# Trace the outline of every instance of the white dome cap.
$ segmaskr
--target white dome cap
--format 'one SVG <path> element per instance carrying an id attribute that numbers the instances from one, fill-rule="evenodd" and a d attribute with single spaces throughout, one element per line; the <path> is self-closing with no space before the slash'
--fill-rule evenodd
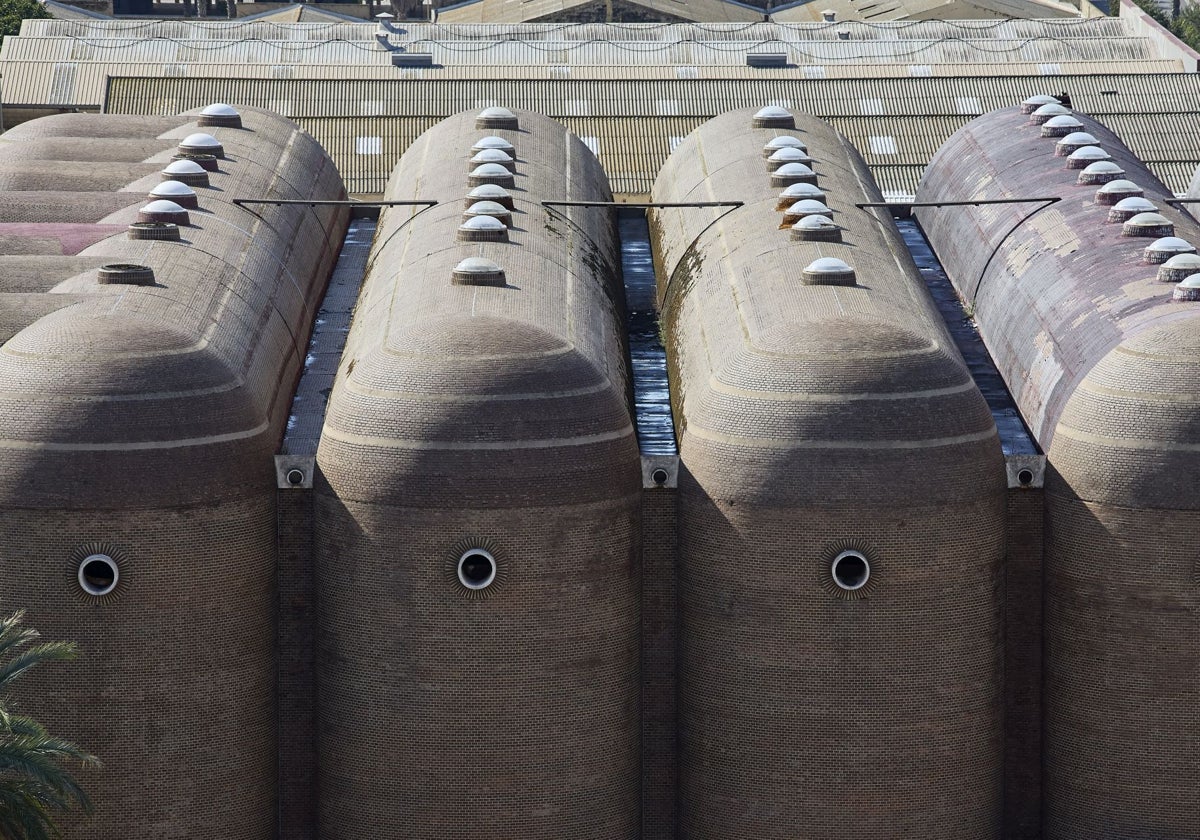
<path id="1" fill-rule="evenodd" d="M 1109 193 L 1132 192 L 1142 192 L 1142 189 L 1132 181 L 1124 179 L 1119 179 L 1108 182 L 1099 188 L 1099 192 Z"/>
<path id="2" fill-rule="evenodd" d="M 475 215 L 500 216 L 509 216 L 511 211 L 495 201 L 485 200 L 474 202 L 467 210 L 467 213 Z"/>
<path id="3" fill-rule="evenodd" d="M 804 199 L 794 203 L 788 208 L 787 213 L 793 215 L 802 213 L 807 214 L 830 215 L 834 212 L 821 201 L 810 199 Z"/>
<path id="4" fill-rule="evenodd" d="M 1044 94 L 1038 94 L 1029 97 L 1022 102 L 1023 105 L 1040 106 L 1048 104 L 1059 104 L 1057 99 L 1053 96 Z"/>
<path id="5" fill-rule="evenodd" d="M 808 147 L 800 140 L 794 136 L 786 135 L 782 135 L 774 138 L 765 144 L 764 149 L 769 150 L 776 150 L 784 148 L 797 148 L 805 151 Z"/>
<path id="6" fill-rule="evenodd" d="M 490 215 L 474 216 L 466 220 L 460 225 L 460 229 L 471 231 L 505 231 L 507 228 L 501 221 Z"/>
<path id="7" fill-rule="evenodd" d="M 1069 156 L 1070 159 L 1075 160 L 1108 161 L 1112 156 L 1101 147 L 1094 145 L 1087 145 L 1073 151 Z"/>
<path id="8" fill-rule="evenodd" d="M 214 116 L 233 117 L 240 116 L 239 112 L 228 104 L 222 103 L 213 103 L 203 108 L 200 113 L 205 116 Z"/>
<path id="9" fill-rule="evenodd" d="M 754 115 L 754 119 L 779 119 L 792 118 L 790 112 L 783 108 L 778 106 L 766 106 L 757 111 Z"/>
<path id="10" fill-rule="evenodd" d="M 1156 240 L 1147 246 L 1147 250 L 1151 250 L 1160 252 L 1179 253 L 1196 253 L 1196 248 L 1188 242 L 1180 237 L 1169 236 L 1160 238 Z"/>
<path id="11" fill-rule="evenodd" d="M 498 185 L 492 184 L 484 184 L 474 188 L 468 193 L 468 197 L 482 199 L 510 198 L 511 194 L 504 188 Z"/>
<path id="12" fill-rule="evenodd" d="M 158 199 L 150 202 L 141 208 L 141 212 L 148 213 L 186 213 L 186 209 L 173 201 L 162 199 Z"/>
<path id="13" fill-rule="evenodd" d="M 1190 275 L 1178 284 L 1177 285 L 1186 289 L 1191 289 L 1200 288 L 1200 273 Z"/>
<path id="14" fill-rule="evenodd" d="M 1066 128 L 1081 128 L 1083 124 L 1078 120 L 1068 114 L 1052 116 L 1043 126 L 1045 128 L 1057 129 Z"/>
<path id="15" fill-rule="evenodd" d="M 1192 269 L 1200 272 L 1200 254 L 1192 253 L 1182 253 L 1171 257 L 1162 265 L 1169 269 Z"/>
<path id="16" fill-rule="evenodd" d="M 217 148 L 221 147 L 221 142 L 210 134 L 197 132 L 187 136 L 179 145 L 190 148 Z"/>
<path id="17" fill-rule="evenodd" d="M 811 158 L 804 149 L 793 147 L 784 147 L 773 152 L 768 159 L 773 162 L 809 162 Z"/>
<path id="18" fill-rule="evenodd" d="M 513 162 L 513 158 L 504 151 L 497 149 L 483 149 L 477 153 L 470 159 L 472 163 L 480 164 L 492 162 L 501 163 L 509 163 Z"/>
<path id="19" fill-rule="evenodd" d="M 1114 205 L 1114 209 L 1120 211 L 1130 211 L 1138 213 L 1148 212 L 1152 212 L 1158 209 L 1152 202 L 1142 197 L 1131 196 L 1120 200 Z"/>
<path id="20" fill-rule="evenodd" d="M 780 199 L 810 199 L 821 200 L 825 198 L 826 194 L 818 186 L 807 183 L 798 183 L 787 186 L 781 193 Z"/>
<path id="21" fill-rule="evenodd" d="M 513 143 L 499 136 L 492 135 L 484 137 L 473 143 L 472 150 L 497 149 L 507 152 L 514 149 Z"/>
<path id="22" fill-rule="evenodd" d="M 1073 132 L 1061 138 L 1058 142 L 1065 145 L 1070 145 L 1093 146 L 1100 142 L 1090 133 L 1079 131 Z"/>
<path id="23" fill-rule="evenodd" d="M 815 260 L 808 265 L 804 270 L 811 273 L 845 273 L 853 270 L 850 265 L 841 259 L 830 257 L 823 257 Z"/>
<path id="24" fill-rule="evenodd" d="M 195 197 L 196 193 L 192 188 L 182 182 L 171 180 L 160 182 L 150 191 L 150 195 L 155 196 L 168 197 Z"/>
<path id="25" fill-rule="evenodd" d="M 818 215 L 807 215 L 792 225 L 793 230 L 824 230 L 835 229 L 839 227 L 828 216 Z"/>
<path id="26" fill-rule="evenodd" d="M 479 165 L 469 174 L 479 177 L 511 177 L 513 173 L 501 164 L 488 162 Z"/>
<path id="27" fill-rule="evenodd" d="M 1033 113 L 1036 116 L 1052 117 L 1071 114 L 1071 110 L 1062 105 L 1055 100 L 1044 104 L 1037 108 Z"/>
<path id="28" fill-rule="evenodd" d="M 478 117 L 488 119 L 516 119 L 515 113 L 507 108 L 496 106 L 484 108 L 478 115 Z"/>
<path id="29" fill-rule="evenodd" d="M 790 162 L 792 163 L 786 163 L 779 167 L 773 174 L 777 176 L 811 176 L 816 173 L 810 167 L 803 163 Z"/>
<path id="30" fill-rule="evenodd" d="M 162 171 L 167 174 L 184 175 L 206 175 L 207 171 L 201 166 L 193 160 L 183 159 L 170 162 Z"/>

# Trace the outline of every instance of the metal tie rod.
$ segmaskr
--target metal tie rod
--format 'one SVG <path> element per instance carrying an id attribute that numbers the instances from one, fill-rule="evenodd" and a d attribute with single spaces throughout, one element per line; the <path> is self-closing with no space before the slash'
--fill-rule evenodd
<path id="1" fill-rule="evenodd" d="M 718 207 L 739 207 L 744 206 L 744 202 L 740 201 L 690 202 L 613 202 L 591 201 L 565 201 L 543 200 L 541 204 L 547 207 L 603 207 L 645 209 L 662 208 L 695 208 Z"/>
<path id="2" fill-rule="evenodd" d="M 260 199 L 234 198 L 231 203 L 237 206 L 256 205 L 277 205 L 334 206 L 372 207 L 407 206 L 433 206 L 439 203 L 435 200 L 393 201 L 324 200 L 276 199 Z"/>
<path id="3" fill-rule="evenodd" d="M 1062 197 L 1047 197 L 1009 198 L 948 201 L 926 202 L 871 202 L 857 203 L 853 206 L 859 209 L 876 208 L 904 208 L 927 207 L 937 208 L 946 207 L 1015 204 L 1042 202 L 1047 206 L 1062 201 Z"/>

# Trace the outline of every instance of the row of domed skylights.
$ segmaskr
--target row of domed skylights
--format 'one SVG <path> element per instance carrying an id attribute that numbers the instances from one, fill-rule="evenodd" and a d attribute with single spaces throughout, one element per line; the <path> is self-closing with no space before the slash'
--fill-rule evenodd
<path id="1" fill-rule="evenodd" d="M 1041 136 L 1058 138 L 1054 155 L 1067 157 L 1067 168 L 1081 170 L 1076 183 L 1083 185 L 1099 185 L 1095 195 L 1097 204 L 1109 207 L 1107 223 L 1122 224 L 1121 237 L 1157 237 L 1143 252 L 1143 262 L 1158 266 L 1158 280 L 1175 284 L 1173 300 L 1200 301 L 1200 257 L 1195 246 L 1174 235 L 1174 225 L 1157 211 L 1158 207 L 1144 197 L 1144 190 L 1132 181 L 1121 178 L 1125 173 L 1091 134 L 1083 131 L 1083 124 L 1053 96 L 1035 95 L 1022 102 L 1021 112 L 1030 116 L 1031 122 L 1041 126 Z"/>
<path id="2" fill-rule="evenodd" d="M 817 175 L 812 167 L 813 161 L 804 142 L 792 135 L 777 135 L 763 146 L 762 154 L 766 161 L 772 187 L 783 187 L 777 201 L 776 210 L 783 213 L 782 227 L 790 227 L 790 238 L 795 241 L 826 242 L 842 242 L 841 229 L 832 219 L 833 210 L 825 204 L 826 194 L 819 188 Z M 841 259 L 826 257 L 814 260 L 802 272 L 802 281 L 808 285 L 856 285 L 856 277 L 853 268 Z M 796 130 L 794 116 L 782 107 L 768 106 L 759 110 L 752 118 L 752 128 Z"/>
<path id="3" fill-rule="evenodd" d="M 472 145 L 467 178 L 470 189 L 466 196 L 463 220 L 458 229 L 458 240 L 465 242 L 507 242 L 509 229 L 512 225 L 513 199 L 509 189 L 515 186 L 516 150 L 512 142 L 500 136 L 490 135 L 481 138 Z M 452 284 L 459 285 L 506 286 L 506 278 L 503 269 L 493 261 L 477 256 L 462 260 L 452 272 Z M 480 112 L 475 121 L 476 130 L 519 130 L 519 120 L 513 112 L 505 108 L 489 107 Z"/>
<path id="4" fill-rule="evenodd" d="M 219 171 L 218 160 L 224 157 L 223 144 L 210 134 L 200 132 L 189 135 L 180 143 L 171 163 L 161 170 L 162 181 L 148 192 L 149 202 L 139 209 L 137 221 L 127 227 L 127 237 L 133 240 L 180 241 L 180 226 L 190 225 L 189 210 L 199 209 L 199 197 L 194 187 L 209 187 L 209 172 Z M 153 270 L 146 266 L 123 264 L 111 264 L 100 267 L 96 276 L 99 284 L 154 285 Z M 242 128 L 240 113 L 224 103 L 215 103 L 204 108 L 196 120 L 198 127 Z"/>

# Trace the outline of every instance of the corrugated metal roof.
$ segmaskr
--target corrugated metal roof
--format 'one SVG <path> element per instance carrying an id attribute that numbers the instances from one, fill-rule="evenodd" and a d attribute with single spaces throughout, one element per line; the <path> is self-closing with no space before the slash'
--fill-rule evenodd
<path id="1" fill-rule="evenodd" d="M 380 193 L 395 161 L 413 139 L 435 122 L 460 110 L 496 104 L 532 110 L 557 118 L 595 147 L 617 193 L 645 194 L 673 145 L 707 118 L 731 109 L 777 103 L 808 111 L 830 121 L 860 148 L 886 193 L 911 195 L 931 154 L 956 130 L 976 114 L 1007 106 L 1037 92 L 1069 90 L 1077 107 L 1111 126 L 1175 191 L 1184 191 L 1200 158 L 1200 76 L 1194 74 L 1110 75 L 1057 77 L 1050 85 L 1044 77 L 925 78 L 729 80 L 580 81 L 576 80 L 471 80 L 423 81 L 117 78 L 111 81 L 108 109 L 119 113 L 159 113 L 190 109 L 218 100 L 270 108 L 290 114 L 325 146 L 339 167 L 351 192 Z"/>
<path id="2" fill-rule="evenodd" d="M 537 20 L 592 4 L 596 0 L 469 0 L 465 2 L 444 6 L 438 10 L 439 21 L 445 23 L 520 23 Z M 720 0 L 630 0 L 631 4 L 679 20 L 719 22 L 747 22 L 762 21 L 764 9 Z"/>

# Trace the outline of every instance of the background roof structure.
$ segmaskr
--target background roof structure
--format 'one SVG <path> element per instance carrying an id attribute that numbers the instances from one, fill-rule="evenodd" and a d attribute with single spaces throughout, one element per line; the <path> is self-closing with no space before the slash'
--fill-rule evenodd
<path id="1" fill-rule="evenodd" d="M 297 121 L 330 150 L 352 193 L 379 194 L 394 161 L 422 131 L 457 111 L 496 104 L 533 110 L 564 122 L 597 152 L 618 194 L 645 194 L 674 143 L 704 121 L 730 109 L 775 104 L 808 112 L 830 121 L 860 147 L 885 193 L 910 196 L 931 153 L 970 118 L 1037 93 L 1070 92 L 1076 106 L 1109 124 L 1174 190 L 1184 191 L 1200 159 L 1200 83 L 1193 55 L 1171 50 L 1131 18 L 755 23 L 556 24 L 350 23 L 281 23 L 271 19 L 222 21 L 172 20 L 30 21 L 0 49 L 5 107 L 95 109 L 134 114 L 172 113 L 222 99 L 271 109 Z M 394 55 L 431 54 L 429 68 L 393 67 Z M 747 56 L 780 53 L 786 67 L 749 67 Z"/>

